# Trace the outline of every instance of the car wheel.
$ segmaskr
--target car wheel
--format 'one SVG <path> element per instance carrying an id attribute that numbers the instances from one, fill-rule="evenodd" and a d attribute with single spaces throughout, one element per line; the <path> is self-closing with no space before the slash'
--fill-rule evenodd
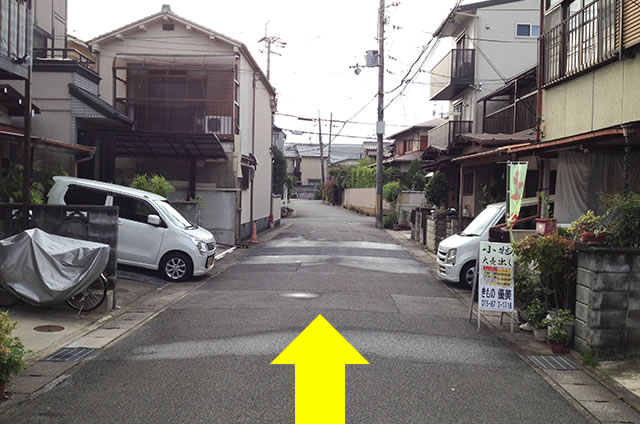
<path id="1" fill-rule="evenodd" d="M 193 273 L 193 266 L 189 256 L 181 252 L 170 252 L 163 257 L 160 263 L 159 270 L 165 280 L 176 282 L 182 282 L 192 277 Z"/>
<path id="2" fill-rule="evenodd" d="M 469 289 L 472 289 L 475 283 L 475 262 L 470 262 L 465 264 L 462 269 L 460 273 L 459 280 L 460 284 Z"/>

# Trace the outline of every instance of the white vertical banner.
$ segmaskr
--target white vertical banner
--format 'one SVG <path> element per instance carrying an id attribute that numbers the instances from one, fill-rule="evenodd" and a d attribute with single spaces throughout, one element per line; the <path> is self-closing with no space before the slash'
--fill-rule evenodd
<path id="1" fill-rule="evenodd" d="M 514 310 L 514 253 L 511 244 L 507 243 L 480 242 L 479 268 L 478 303 L 479 310 L 489 311 L 506 312 L 512 313 Z"/>

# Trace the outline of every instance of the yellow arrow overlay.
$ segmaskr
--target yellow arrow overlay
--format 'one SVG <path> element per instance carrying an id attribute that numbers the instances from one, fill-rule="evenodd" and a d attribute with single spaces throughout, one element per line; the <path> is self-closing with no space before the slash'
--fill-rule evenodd
<path id="1" fill-rule="evenodd" d="M 318 315 L 289 345 L 281 354 L 272 361 L 272 365 L 290 364 L 295 365 L 295 424 L 345 424 L 345 365 L 349 364 L 358 365 L 370 364 L 322 315 Z"/>

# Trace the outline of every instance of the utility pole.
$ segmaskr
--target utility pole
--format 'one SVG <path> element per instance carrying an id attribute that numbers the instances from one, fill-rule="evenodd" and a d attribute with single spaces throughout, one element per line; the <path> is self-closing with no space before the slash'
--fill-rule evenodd
<path id="1" fill-rule="evenodd" d="M 321 180 L 324 187 L 325 181 L 325 169 L 324 165 L 323 146 L 322 137 L 321 122 L 320 111 L 319 113 L 318 123 L 319 125 L 319 137 L 320 153 L 321 175 Z"/>
<path id="2" fill-rule="evenodd" d="M 332 116 L 332 111 L 330 114 L 329 137 L 328 149 L 328 156 L 327 161 L 329 166 L 331 163 L 331 154 L 332 134 L 332 125 L 333 121 Z"/>
<path id="3" fill-rule="evenodd" d="M 271 54 L 280 55 L 282 54 L 273 51 L 273 47 L 278 47 L 282 48 L 286 47 L 286 42 L 282 40 L 277 36 L 269 36 L 267 31 L 269 20 L 265 25 L 265 36 L 257 42 L 264 42 L 267 50 L 267 72 L 266 74 L 267 80 L 270 80 L 270 60 Z"/>
<path id="4" fill-rule="evenodd" d="M 378 116 L 376 128 L 377 138 L 376 184 L 376 228 L 383 228 L 383 200 L 382 196 L 383 188 L 383 137 L 385 129 L 384 120 L 384 45 L 385 5 L 385 0 L 380 0 L 378 16 L 378 41 L 379 45 L 378 50 Z"/>

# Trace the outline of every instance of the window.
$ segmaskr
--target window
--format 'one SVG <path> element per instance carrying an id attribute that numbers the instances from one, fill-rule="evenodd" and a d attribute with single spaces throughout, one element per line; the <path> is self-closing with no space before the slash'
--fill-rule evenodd
<path id="1" fill-rule="evenodd" d="M 148 203 L 146 201 L 140 200 L 125 196 L 119 195 L 113 195 L 113 205 L 119 207 L 119 217 L 121 218 L 143 223 L 147 223 L 148 214 L 158 215 L 157 211 Z"/>
<path id="2" fill-rule="evenodd" d="M 474 177 L 473 171 L 469 173 L 465 173 L 463 176 L 464 180 L 463 189 L 463 195 L 473 195 L 474 189 L 473 191 Z"/>
<path id="3" fill-rule="evenodd" d="M 164 23 L 162 27 L 163 31 L 174 31 L 174 24 L 172 23 Z"/>
<path id="4" fill-rule="evenodd" d="M 516 37 L 538 37 L 540 34 L 540 26 L 537 24 L 516 24 Z"/>
<path id="5" fill-rule="evenodd" d="M 67 190 L 64 199 L 66 205 L 87 205 L 104 206 L 105 204 L 107 193 L 75 185 L 70 185 Z"/>

